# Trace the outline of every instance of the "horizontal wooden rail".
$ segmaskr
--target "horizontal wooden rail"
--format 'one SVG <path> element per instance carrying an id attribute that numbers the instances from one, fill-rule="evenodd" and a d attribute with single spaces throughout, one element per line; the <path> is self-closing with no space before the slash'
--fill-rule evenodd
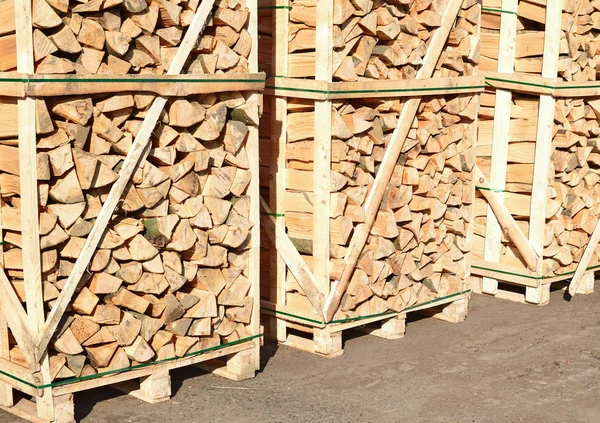
<path id="1" fill-rule="evenodd" d="M 403 97 L 420 97 L 430 95 L 442 95 L 472 93 L 483 92 L 485 88 L 483 76 L 466 76 L 462 77 L 418 79 L 408 80 L 363 81 L 355 82 L 331 82 L 281 77 L 267 78 L 265 93 L 283 97 L 303 98 L 319 100 L 353 99 L 368 98 Z"/>
<path id="2" fill-rule="evenodd" d="M 107 75 L 28 75 L 17 73 L 5 73 L 0 75 L 0 96 L 23 98 L 27 96 L 37 97 L 99 94 L 124 92 L 128 91 L 154 93 L 161 96 L 174 97 L 231 91 L 246 91 L 263 90 L 265 83 L 265 73 L 239 74 L 192 75 Z"/>
<path id="3" fill-rule="evenodd" d="M 485 85 L 493 88 L 525 93 L 535 95 L 551 95 L 556 98 L 591 97 L 600 95 L 600 83 L 593 82 L 575 82 L 555 81 L 552 79 L 539 76 L 524 74 L 512 74 L 487 71 L 489 72 L 481 72 L 485 79 Z"/>

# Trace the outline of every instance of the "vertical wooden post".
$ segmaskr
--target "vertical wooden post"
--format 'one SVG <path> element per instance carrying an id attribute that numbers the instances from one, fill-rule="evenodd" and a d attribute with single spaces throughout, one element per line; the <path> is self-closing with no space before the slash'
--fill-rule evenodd
<path id="1" fill-rule="evenodd" d="M 549 170 L 552 146 L 555 104 L 555 98 L 551 95 L 541 95 L 540 97 L 532 187 L 529 238 L 530 243 L 539 257 L 543 257 L 544 230 L 546 222 L 545 212 L 547 203 L 547 194 Z M 543 59 L 542 77 L 549 78 L 556 80 L 558 73 L 559 48 L 561 31 L 562 0 L 548 0 L 546 6 L 546 16 Z M 538 304 L 546 303 L 549 299 L 549 287 L 540 286 L 536 287 L 526 287 L 526 301 Z M 543 263 L 541 259 L 535 274 L 539 277 L 543 276 Z"/>
<path id="2" fill-rule="evenodd" d="M 36 109 L 34 98 L 18 99 L 18 133 L 20 176 L 22 251 L 27 311 L 31 326 L 37 335 L 45 320 L 41 268 L 37 174 Z M 19 1 L 15 3 L 15 16 L 17 40 L 17 71 L 24 74 L 34 75 L 32 12 L 32 5 L 30 0 Z M 43 390 L 43 395 L 36 399 L 38 415 L 42 420 L 55 421 L 54 401 L 51 387 Z M 35 356 L 41 365 L 42 380 L 45 385 L 51 383 L 49 364 L 49 358 L 46 351 L 43 355 Z"/>
<path id="3" fill-rule="evenodd" d="M 251 319 L 251 334 L 256 335 L 261 333 L 260 312 L 260 232 L 260 207 L 259 154 L 259 137 L 258 126 L 248 126 L 249 131 L 246 146 L 252 178 L 248 190 L 250 198 L 250 219 L 254 225 L 251 231 L 251 245 L 249 255 L 249 277 L 253 284 L 251 292 L 254 302 Z M 249 0 L 247 5 L 251 12 L 247 31 L 251 34 L 252 46 L 249 57 L 249 71 L 253 73 L 258 72 L 258 29 L 257 0 Z M 262 101 L 261 94 L 253 93 L 247 101 L 260 112 Z M 260 369 L 260 339 L 256 338 L 254 341 L 255 347 L 254 363 L 256 371 Z"/>
<path id="4" fill-rule="evenodd" d="M 286 181 L 287 103 L 287 98 L 274 96 L 271 99 L 271 160 L 269 164 L 270 179 L 269 184 L 270 199 L 269 199 L 271 211 L 275 214 L 276 223 L 273 229 L 285 232 L 285 199 Z M 272 44 L 273 58 L 272 71 L 275 76 L 286 77 L 288 73 L 289 5 L 289 0 L 281 0 L 275 4 L 279 7 L 273 11 L 273 23 Z M 270 299 L 279 305 L 286 306 L 286 276 L 287 270 L 284 260 L 278 253 L 280 246 L 280 237 L 273 235 L 275 250 L 270 253 L 271 268 Z M 280 342 L 284 342 L 287 337 L 285 322 L 275 317 L 271 317 L 272 335 Z"/>
<path id="5" fill-rule="evenodd" d="M 314 112 L 314 154 L 313 187 L 314 196 L 313 205 L 313 273 L 319 285 L 319 290 L 328 296 L 330 289 L 330 196 L 332 126 L 331 128 L 332 104 L 330 100 L 315 101 Z M 316 6 L 316 31 L 315 80 L 328 82 L 332 82 L 333 64 L 333 0 L 319 0 Z"/>
<path id="6" fill-rule="evenodd" d="M 492 189 L 503 190 L 505 186 L 512 99 L 512 92 L 498 89 L 496 93 L 492 145 L 492 155 L 489 180 Z M 517 0 L 502 0 L 502 10 L 506 12 L 501 14 L 500 35 L 498 61 L 498 72 L 507 73 L 514 73 L 517 20 Z M 498 262 L 500 257 L 502 232 L 492 208 L 488 205 L 487 211 L 484 260 Z M 482 292 L 494 295 L 497 293 L 498 281 L 484 276 L 482 284 Z M 502 202 L 504 197 L 502 192 L 498 192 Z"/>
<path id="7" fill-rule="evenodd" d="M 463 289 L 468 290 L 472 290 L 471 268 L 471 264 L 473 256 L 472 247 L 474 238 L 475 216 L 475 201 L 476 185 L 474 176 L 472 171 L 471 176 L 471 203 L 467 210 L 468 224 L 466 234 L 466 242 L 468 250 L 465 260 L 466 271 L 465 274 L 465 282 Z M 477 142 L 478 134 L 478 120 L 480 104 L 480 94 L 475 94 L 475 98 L 471 101 L 476 101 L 476 108 L 477 112 L 474 120 L 471 125 L 472 154 L 475 156 L 473 162 L 476 163 Z M 473 55 L 479 52 L 481 40 L 481 14 L 480 12 L 476 31 L 471 38 L 476 44 L 471 46 L 471 54 L 468 59 L 474 60 Z M 474 75 L 479 75 L 479 69 L 475 66 Z"/>
<path id="8" fill-rule="evenodd" d="M 0 308 L 0 358 L 9 360 L 10 356 L 9 333 L 8 326 L 3 314 L 5 312 Z M 12 407 L 14 404 L 13 391 L 10 385 L 4 382 L 0 381 L 0 406 L 8 407 Z M 3 245 L 3 234 L 2 213 L 3 201 L 0 195 L 0 267 L 4 268 Z"/>

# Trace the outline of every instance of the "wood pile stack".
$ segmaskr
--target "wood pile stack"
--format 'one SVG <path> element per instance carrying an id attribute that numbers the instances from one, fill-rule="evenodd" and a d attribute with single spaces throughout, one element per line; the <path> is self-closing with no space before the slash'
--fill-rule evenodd
<path id="1" fill-rule="evenodd" d="M 598 221 L 600 165 L 598 144 L 600 107 L 595 86 L 581 82 L 596 81 L 596 64 L 600 57 L 596 46 L 600 28 L 596 22 L 600 16 L 600 7 L 587 0 L 579 2 L 566 0 L 549 2 L 525 1 L 504 2 L 516 9 L 516 15 L 498 12 L 499 2 L 484 2 L 482 20 L 481 69 L 494 87 L 482 95 L 481 101 L 477 157 L 478 167 L 490 184 L 485 196 L 496 195 L 504 207 L 512 226 L 521 230 L 520 240 L 508 235 L 504 225 L 497 223 L 498 214 L 505 213 L 489 206 L 481 189 L 475 203 L 474 274 L 483 276 L 482 292 L 499 295 L 498 281 L 526 287 L 524 301 L 540 304 L 547 303 L 550 283 L 572 278 L 579 267 L 581 276 L 586 272 L 586 285 L 579 290 L 585 294 L 593 289 L 593 270 L 599 263 L 600 252 L 592 238 Z M 508 52 L 514 45 L 514 56 Z M 589 244 L 589 253 L 584 255 Z"/>
<path id="2" fill-rule="evenodd" d="M 97 74 L 106 75 L 151 73 L 160 75 L 166 72 L 183 37 L 201 3 L 197 0 L 182 2 L 137 0 L 133 1 L 102 1 L 79 2 L 34 0 L 32 18 L 33 28 L 33 51 L 36 74 Z M 252 10 L 242 1 L 233 0 L 220 2 L 203 34 L 198 40 L 184 73 L 202 74 L 229 73 L 251 73 L 249 62 L 250 55 L 255 39 L 248 30 Z M 14 0 L 5 0 L 0 6 L 0 17 L 5 17 L 0 24 L 0 71 L 14 70 L 17 66 L 17 35 L 15 31 Z"/>
<path id="3" fill-rule="evenodd" d="M 477 75 L 480 6 L 474 1 L 443 1 L 366 2 L 340 0 L 322 4 L 312 1 L 293 1 L 259 13 L 259 44 L 265 47 L 259 58 L 264 70 L 277 77 L 267 81 L 266 111 L 261 121 L 261 183 L 268 202 L 264 240 L 269 238 L 277 244 L 264 243 L 263 267 L 271 263 L 270 284 L 263 283 L 264 307 L 277 316 L 271 327 L 281 342 L 287 341 L 285 315 L 304 316 L 326 322 L 400 312 L 411 306 L 465 291 L 469 265 L 471 216 L 474 190 L 471 172 L 475 163 L 475 127 L 482 81 Z"/>
<path id="4" fill-rule="evenodd" d="M 11 0 L 0 2 L 0 71 L 0 109 L 0 283 L 3 313 L 0 317 L 0 371 L 53 389 L 36 391 L 39 418 L 59 421 L 57 381 L 72 392 L 91 388 L 79 379 L 93 375 L 94 387 L 119 381 L 144 377 L 173 368 L 223 357 L 230 377 L 252 377 L 258 364 L 259 311 L 258 124 L 264 75 L 257 73 L 256 5 L 249 1 L 104 1 L 79 2 L 34 0 L 29 31 L 20 9 Z M 0 405 L 12 409 L 11 387 L 27 391 L 13 376 L 0 381 Z M 129 372 L 132 365 L 148 369 Z M 37 323 L 22 326 L 23 318 Z M 13 80 L 13 89 L 1 84 Z"/>

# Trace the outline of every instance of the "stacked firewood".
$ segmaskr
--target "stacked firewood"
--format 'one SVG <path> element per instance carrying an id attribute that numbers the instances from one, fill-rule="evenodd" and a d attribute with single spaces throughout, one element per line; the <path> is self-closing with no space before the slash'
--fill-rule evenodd
<path id="1" fill-rule="evenodd" d="M 169 99 L 147 149 L 110 221 L 104 237 L 49 347 L 52 380 L 127 368 L 136 364 L 176 357 L 251 336 L 249 326 L 254 302 L 249 275 L 250 230 L 256 222 L 250 221 L 250 153 L 245 149 L 250 127 L 258 125 L 258 105 L 249 92 L 235 91 Z M 46 313 L 51 309 L 68 278 L 154 99 L 154 94 L 125 92 L 119 94 L 36 99 L 37 163 L 40 216 L 40 244 Z M 165 74 L 201 2 L 157 0 L 93 0 L 88 2 L 37 0 L 33 2 L 33 50 L 36 74 Z M 250 10 L 244 0 L 217 1 L 207 25 L 186 62 L 183 74 L 249 73 L 252 45 Z M 8 123 L 0 128 L 0 174 L 2 249 L 0 261 L 20 299 L 25 302 L 21 229 L 20 171 L 17 142 L 17 100 L 0 98 L 0 110 Z M 0 2 L 0 71 L 16 71 L 15 1 Z M 11 340 L 10 360 L 25 365 L 20 348 Z"/>
<path id="2" fill-rule="evenodd" d="M 162 74 L 166 72 L 183 37 L 200 4 L 199 0 L 180 1 L 157 0 L 120 0 L 116 1 L 96 0 L 85 2 L 50 0 L 34 0 L 33 5 L 33 44 L 36 67 L 36 74 L 113 74 L 146 73 Z M 248 59 L 253 40 L 248 30 L 250 12 L 244 1 L 229 0 L 218 2 L 213 11 L 212 18 L 190 57 L 187 72 L 197 74 L 212 74 L 225 72 L 238 73 L 248 72 Z M 0 23 L 0 71 L 13 70 L 16 66 L 16 37 L 14 33 L 14 0 L 5 0 L 0 5 L 0 16 L 6 19 Z"/>
<path id="3" fill-rule="evenodd" d="M 433 33 L 440 25 L 447 2 L 426 0 L 393 2 L 336 0 L 333 6 L 333 66 L 332 75 L 334 81 L 387 80 L 414 79 L 427 49 L 428 41 Z M 287 76 L 313 78 L 315 74 L 316 20 L 317 1 L 312 0 L 291 1 L 289 29 L 289 59 Z M 476 0 L 468 0 L 463 3 L 461 11 L 449 38 L 446 49 L 439 64 L 443 66 L 440 76 L 448 77 L 473 74 L 478 51 L 478 23 L 480 7 Z M 259 40 L 264 60 L 260 63 L 271 64 L 272 27 L 266 14 L 258 30 L 263 34 Z"/>
<path id="4" fill-rule="evenodd" d="M 400 311 L 413 304 L 460 291 L 467 273 L 466 255 L 469 251 L 467 235 L 471 220 L 470 209 L 473 199 L 472 170 L 475 162 L 474 135 L 474 122 L 477 112 L 477 97 L 470 95 L 425 98 L 407 139 L 382 203 L 368 241 L 337 314 L 338 318 L 374 314 L 392 310 Z M 365 214 L 364 204 L 385 153 L 386 146 L 397 124 L 403 101 L 401 100 L 358 100 L 334 102 L 332 141 L 330 245 L 332 280 L 339 279 L 350 238 L 356 225 L 364 222 Z M 286 154 L 287 159 L 285 217 L 288 234 L 308 264 L 312 266 L 312 206 L 310 202 L 313 176 L 313 113 L 310 101 L 294 101 L 289 107 Z M 288 277 L 288 305 L 308 305 L 291 273 Z"/>
<path id="5" fill-rule="evenodd" d="M 253 301 L 248 270 L 250 241 L 250 199 L 246 192 L 252 177 L 246 145 L 249 125 L 257 125 L 257 119 L 241 91 L 169 99 L 161 120 L 155 130 L 147 157 L 138 167 L 84 276 L 86 280 L 77 294 L 51 343 L 51 369 L 53 378 L 64 378 L 125 368 L 133 364 L 183 356 L 187 353 L 248 337 Z M 39 205 L 40 209 L 40 241 L 45 300 L 48 309 L 52 307 L 69 275 L 138 131 L 152 97 L 129 92 L 107 97 L 37 99 Z M 18 147 L 0 146 L 0 185 L 2 189 L 2 225 L 4 240 L 4 266 L 19 297 L 25 302 L 21 249 Z M 13 344 L 10 359 L 23 363 L 19 347 Z"/>
<path id="6" fill-rule="evenodd" d="M 600 41 L 597 37 L 600 33 L 600 3 L 588 0 L 564 0 L 562 4 L 562 16 L 560 42 L 558 46 L 560 56 L 557 77 L 562 80 L 580 82 L 597 80 L 597 66 L 600 62 Z M 517 30 L 515 56 L 515 72 L 541 75 L 542 69 L 546 14 L 546 2 L 537 0 L 519 0 L 517 12 Z M 501 13 L 488 9 L 501 9 L 501 2 L 497 0 L 485 0 L 482 5 L 489 10 L 482 12 L 482 31 L 481 70 L 497 71 L 497 66 Z"/>
<path id="7" fill-rule="evenodd" d="M 598 144 L 600 107 L 600 101 L 596 99 L 581 98 L 569 99 L 560 98 L 556 100 L 554 134 L 547 191 L 546 221 L 543 252 L 544 260 L 543 270 L 544 276 L 556 276 L 575 270 L 598 220 L 598 209 L 600 202 L 600 145 Z M 533 178 L 539 99 L 533 96 L 515 95 L 511 109 L 510 136 L 504 203 L 527 237 L 529 231 L 530 207 Z M 477 163 L 485 175 L 489 176 L 492 154 L 493 103 L 494 97 L 490 94 L 483 94 L 482 99 L 477 156 Z M 474 253 L 476 257 L 483 258 L 485 240 L 487 203 L 480 196 L 475 203 L 475 228 Z M 518 268 L 524 268 L 524 261 L 509 238 L 503 235 L 500 262 Z M 594 255 L 590 265 L 596 265 L 599 259 Z"/>

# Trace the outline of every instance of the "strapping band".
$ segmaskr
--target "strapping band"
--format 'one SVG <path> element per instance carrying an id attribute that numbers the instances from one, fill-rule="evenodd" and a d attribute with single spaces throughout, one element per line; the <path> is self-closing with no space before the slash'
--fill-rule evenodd
<path id="1" fill-rule="evenodd" d="M 291 6 L 287 6 L 282 5 L 278 6 L 261 6 L 256 8 L 259 10 L 268 10 L 283 9 L 292 10 L 292 8 Z"/>
<path id="2" fill-rule="evenodd" d="M 517 15 L 517 12 L 505 10 L 494 8 L 490 8 L 482 7 L 482 11 L 494 13 L 500 13 Z"/>
<path id="3" fill-rule="evenodd" d="M 477 184 L 475 187 L 476 189 L 488 191 L 500 193 L 508 192 L 510 192 L 502 189 L 498 189 L 486 187 L 477 186 Z"/>
<path id="4" fill-rule="evenodd" d="M 264 215 L 278 217 L 284 217 L 285 215 L 286 214 L 272 213 L 264 212 L 260 212 L 261 215 Z"/>

